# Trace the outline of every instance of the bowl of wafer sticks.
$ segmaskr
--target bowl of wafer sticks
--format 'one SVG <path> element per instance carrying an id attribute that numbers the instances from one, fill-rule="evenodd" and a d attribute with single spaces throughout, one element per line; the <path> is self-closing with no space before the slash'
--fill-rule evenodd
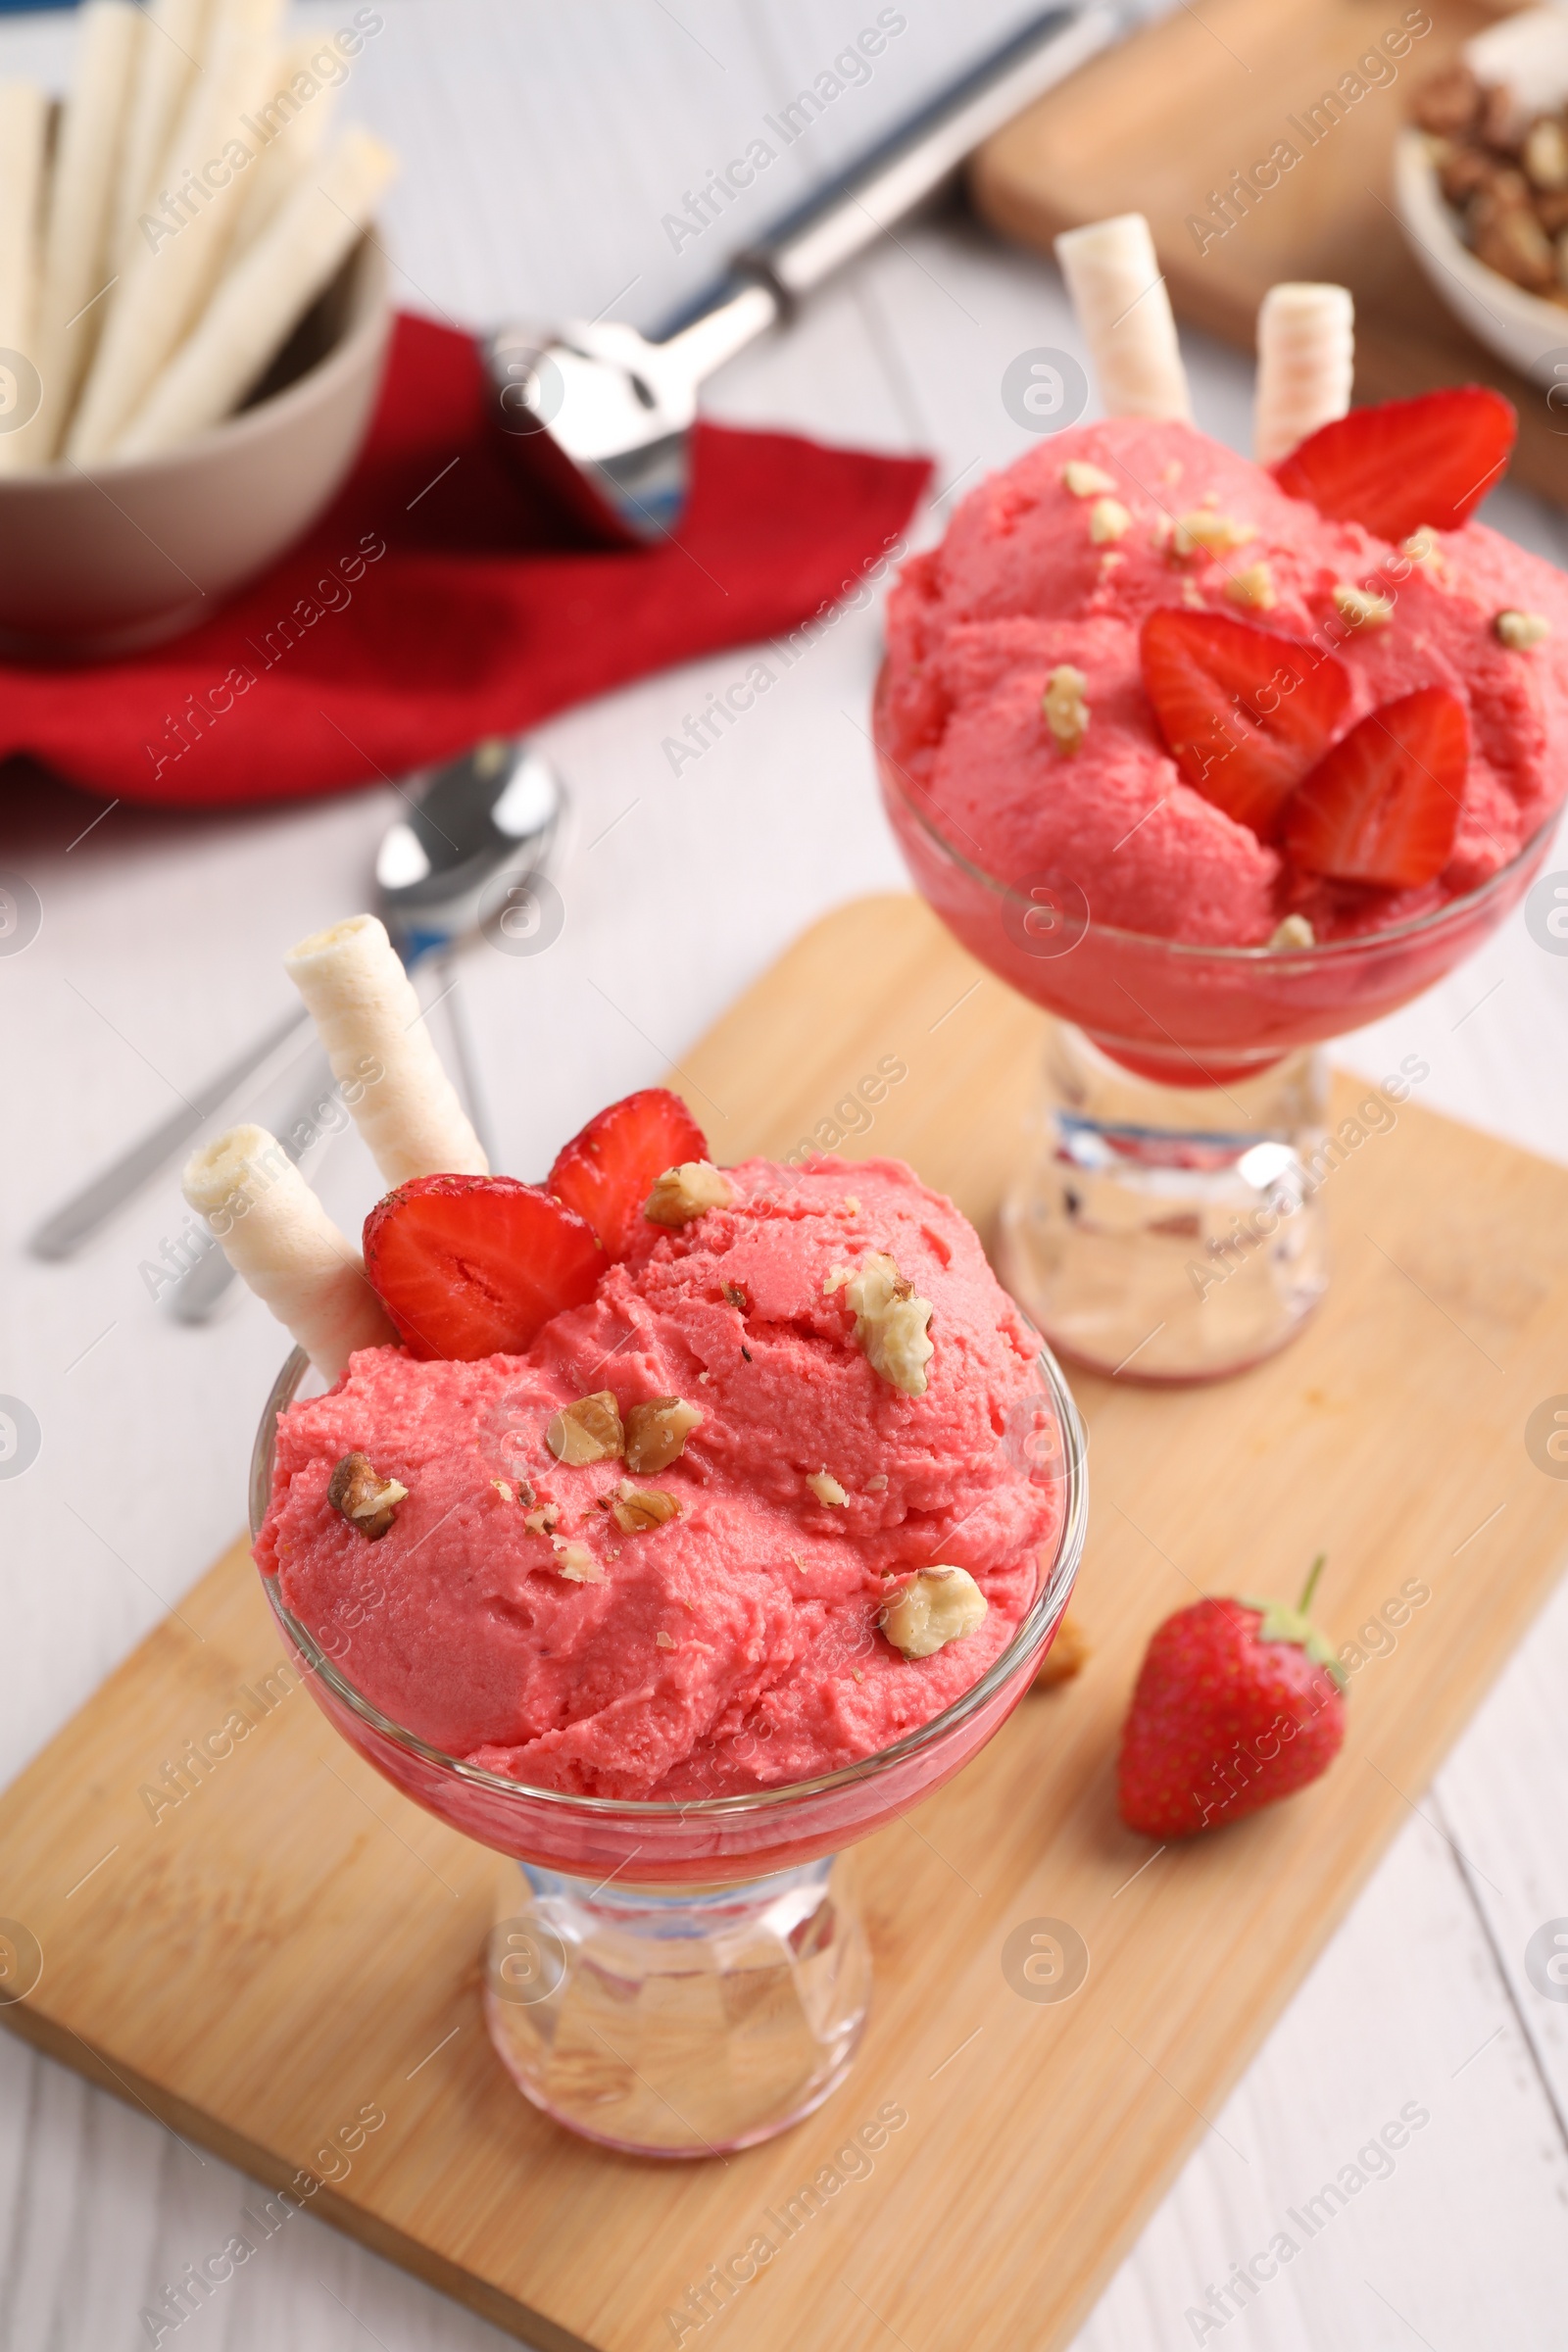
<path id="1" fill-rule="evenodd" d="M 25 82 L 0 83 L 0 652 L 24 659 L 98 659 L 157 642 L 197 623 L 311 527 L 340 486 L 365 439 L 385 360 L 391 319 L 386 261 L 372 222 L 396 160 L 366 128 L 333 121 L 343 87 L 383 19 L 360 6 L 335 32 L 286 38 L 282 0 L 88 0 L 79 12 L 72 86 L 59 103 Z"/>

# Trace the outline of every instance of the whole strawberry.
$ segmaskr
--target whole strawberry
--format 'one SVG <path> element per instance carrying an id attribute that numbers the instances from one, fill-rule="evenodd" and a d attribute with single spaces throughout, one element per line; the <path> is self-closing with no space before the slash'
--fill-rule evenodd
<path id="1" fill-rule="evenodd" d="M 1124 1822 L 1137 1832 L 1165 1840 L 1224 1826 L 1298 1790 L 1325 1771 L 1343 1742 L 1345 1671 L 1306 1615 L 1325 1556 L 1318 1555 L 1297 1608 L 1254 1597 L 1205 1599 L 1170 1616 L 1155 1630 L 1144 1659 L 1123 1733 L 1118 1771 L 1118 1806 Z"/>

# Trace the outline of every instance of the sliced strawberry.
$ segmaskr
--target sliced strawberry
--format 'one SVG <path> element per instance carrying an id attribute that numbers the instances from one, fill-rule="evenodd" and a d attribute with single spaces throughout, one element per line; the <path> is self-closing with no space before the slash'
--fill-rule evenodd
<path id="1" fill-rule="evenodd" d="M 1325 753 L 1351 695 L 1350 676 L 1341 662 L 1312 646 L 1223 614 L 1165 608 L 1149 615 L 1141 639 L 1143 681 L 1169 748 L 1187 781 L 1212 803 L 1267 840 L 1276 835 L 1282 811 L 1294 789 Z"/>
<path id="2" fill-rule="evenodd" d="M 520 1353 L 554 1314 L 591 1299 L 607 1259 L 585 1221 L 541 1189 L 509 1177 L 442 1174 L 411 1180 L 382 1198 L 365 1221 L 364 1249 L 367 1273 L 411 1352 L 419 1357 L 467 1360 L 498 1352 Z"/>
<path id="3" fill-rule="evenodd" d="M 1272 470 L 1287 494 L 1307 501 L 1328 518 L 1354 521 L 1384 539 L 1398 542 L 1424 524 L 1439 530 L 1456 530 L 1501 478 L 1516 437 L 1517 416 L 1511 402 L 1485 386 L 1466 385 L 1353 410 L 1310 435 Z"/>
<path id="4" fill-rule="evenodd" d="M 559 1153 L 544 1187 L 587 1222 L 612 1259 L 621 1259 L 644 1225 L 643 1207 L 657 1178 L 671 1166 L 710 1156 L 706 1138 L 679 1098 L 667 1090 L 655 1087 L 635 1093 L 603 1109 Z"/>
<path id="5" fill-rule="evenodd" d="M 1286 813 L 1285 838 L 1291 857 L 1301 865 L 1332 878 L 1394 887 L 1415 886 L 1434 879 L 1448 861 L 1458 824 L 1469 760 L 1469 727 L 1465 704 L 1447 688 L 1428 686 L 1370 712 L 1326 757 L 1298 790 Z"/>

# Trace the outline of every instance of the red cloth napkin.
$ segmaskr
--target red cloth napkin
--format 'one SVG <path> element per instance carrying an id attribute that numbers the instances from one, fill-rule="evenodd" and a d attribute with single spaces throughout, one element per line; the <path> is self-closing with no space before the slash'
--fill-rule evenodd
<path id="1" fill-rule="evenodd" d="M 784 633 L 847 593 L 898 538 L 929 475 L 929 461 L 828 448 L 795 436 L 698 424 L 690 500 L 675 541 L 628 552 L 584 548 L 535 494 L 507 438 L 489 423 L 477 349 L 468 337 L 407 314 L 398 318 L 386 379 L 368 444 L 341 496 L 306 541 L 197 629 L 159 649 L 85 667 L 0 666 L 0 755 L 27 753 L 74 783 L 124 800 L 197 807 L 303 797 L 400 775 L 494 732 L 516 731 L 609 687 L 710 651 Z"/>

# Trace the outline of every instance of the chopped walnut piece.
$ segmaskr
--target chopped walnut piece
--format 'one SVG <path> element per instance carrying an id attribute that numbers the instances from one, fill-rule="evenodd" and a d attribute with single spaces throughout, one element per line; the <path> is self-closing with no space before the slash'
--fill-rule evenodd
<path id="1" fill-rule="evenodd" d="M 612 1515 L 622 1532 L 628 1535 L 640 1534 L 664 1523 L 679 1513 L 681 1505 L 674 1496 L 656 1489 L 633 1489 L 626 1494 L 624 1481 L 622 1491 L 610 1504 Z"/>
<path id="2" fill-rule="evenodd" d="M 953 1641 L 964 1639 L 978 1629 L 987 1615 L 987 1603 L 974 1579 L 962 1568 L 942 1565 L 918 1571 L 914 1577 L 900 1588 L 881 1611 L 880 1624 L 889 1642 L 909 1660 L 930 1656 Z"/>
<path id="3" fill-rule="evenodd" d="M 543 1535 L 552 1535 L 559 1522 L 559 1507 L 553 1503 L 549 1503 L 526 1514 L 524 1524 L 530 1531 Z"/>
<path id="4" fill-rule="evenodd" d="M 1070 664 L 1060 664 L 1051 671 L 1042 699 L 1042 710 L 1049 728 L 1058 747 L 1067 755 L 1076 752 L 1085 737 L 1090 721 L 1090 711 L 1085 698 L 1087 679 L 1082 671 Z"/>
<path id="5" fill-rule="evenodd" d="M 1482 263 L 1526 290 L 1541 292 L 1556 283 L 1556 261 L 1551 243 L 1528 203 L 1525 184 L 1518 174 L 1504 174 L 1471 200 L 1467 215 L 1473 251 Z"/>
<path id="6" fill-rule="evenodd" d="M 559 1573 L 566 1580 L 581 1584 L 597 1584 L 605 1581 L 603 1569 L 585 1545 L 577 1542 L 562 1542 L 558 1539 L 560 1546 L 556 1563 Z"/>
<path id="7" fill-rule="evenodd" d="M 1173 554 L 1185 559 L 1200 551 L 1210 555 L 1226 554 L 1246 545 L 1259 537 L 1256 527 L 1245 521 L 1199 508 L 1177 518 L 1172 544 Z"/>
<path id="8" fill-rule="evenodd" d="M 680 1228 L 711 1208 L 729 1205 L 736 1197 L 732 1186 L 718 1169 L 705 1159 L 680 1164 L 663 1172 L 657 1180 L 644 1205 L 645 1219 L 671 1228 Z"/>
<path id="9" fill-rule="evenodd" d="M 504 1503 L 511 1504 L 515 1500 L 514 1490 L 506 1480 L 492 1479 L 490 1484 Z"/>
<path id="10" fill-rule="evenodd" d="M 854 1338 L 875 1373 L 890 1385 L 910 1396 L 924 1395 L 927 1385 L 925 1366 L 935 1350 L 926 1331 L 934 1310 L 930 1301 L 914 1297 L 912 1285 L 902 1276 L 894 1260 L 883 1252 L 873 1252 L 845 1286 L 845 1299 L 856 1315 Z"/>
<path id="11" fill-rule="evenodd" d="M 1458 62 L 1426 79 L 1417 89 L 1412 106 L 1412 117 L 1419 126 L 1435 134 L 1451 137 L 1465 134 L 1474 122 L 1481 100 L 1481 89 L 1476 76 L 1468 66 Z"/>
<path id="12" fill-rule="evenodd" d="M 842 1506 L 847 1504 L 849 1494 L 838 1480 L 824 1469 L 808 1475 L 806 1482 L 819 1501 L 825 1506 Z"/>
<path id="13" fill-rule="evenodd" d="M 1103 544 L 1118 541 L 1132 525 L 1132 514 L 1120 501 L 1110 497 L 1100 497 L 1090 511 L 1089 533 L 1092 544 Z"/>
<path id="14" fill-rule="evenodd" d="M 625 1424 L 625 1458 L 628 1469 L 640 1475 L 661 1472 L 681 1456 L 688 1437 L 704 1418 L 700 1409 L 677 1396 L 662 1396 L 629 1407 Z"/>
<path id="15" fill-rule="evenodd" d="M 889 1479 L 887 1474 L 879 1474 L 865 1481 L 865 1492 L 870 1493 L 878 1493 L 886 1491 L 889 1485 Z"/>
<path id="16" fill-rule="evenodd" d="M 1311 920 L 1300 913 L 1291 913 L 1282 920 L 1266 944 L 1271 950 L 1283 950 L 1308 948 L 1316 945 L 1316 936 Z"/>
<path id="17" fill-rule="evenodd" d="M 1498 612 L 1494 622 L 1494 630 L 1498 640 L 1509 649 L 1522 652 L 1527 651 L 1550 635 L 1550 624 L 1544 615 L 1520 611 L 1508 610 Z"/>
<path id="18" fill-rule="evenodd" d="M 1394 618 L 1395 607 L 1393 599 L 1351 584 L 1336 583 L 1331 592 L 1334 605 L 1343 618 L 1353 627 L 1385 627 Z"/>
<path id="19" fill-rule="evenodd" d="M 1256 610 L 1272 610 L 1277 600 L 1268 564 L 1260 561 L 1231 575 L 1227 582 L 1225 592 L 1232 601 Z"/>
<path id="20" fill-rule="evenodd" d="M 657 1646 L 663 1650 L 673 1650 L 677 1646 L 672 1637 L 661 1630 L 656 1632 L 655 1639 Z"/>
<path id="21" fill-rule="evenodd" d="M 356 1528 L 372 1541 L 382 1538 L 394 1523 L 397 1505 L 408 1496 L 409 1490 L 395 1479 L 383 1480 L 364 1453 L 356 1449 L 340 1459 L 331 1475 L 327 1491 L 327 1503 Z"/>
<path id="22" fill-rule="evenodd" d="M 1033 1688 L 1037 1690 L 1053 1688 L 1076 1677 L 1087 1662 L 1092 1652 L 1079 1625 L 1072 1616 L 1063 1616 L 1050 1649 L 1034 1680 Z"/>
<path id="23" fill-rule="evenodd" d="M 722 1295 L 727 1304 L 744 1314 L 750 1311 L 750 1301 L 749 1297 L 743 1285 L 733 1283 L 726 1279 L 721 1282 Z"/>
<path id="24" fill-rule="evenodd" d="M 1095 465 L 1082 461 L 1071 461 L 1063 467 L 1061 478 L 1070 494 L 1078 498 L 1088 498 L 1113 492 L 1117 486 L 1115 479 Z"/>
<path id="25" fill-rule="evenodd" d="M 852 1195 L 845 1195 L 844 1200 L 844 1205 L 850 1214 L 858 1215 L 860 1211 L 860 1203 L 858 1198 Z"/>
<path id="26" fill-rule="evenodd" d="M 576 1467 L 620 1454 L 623 1444 L 623 1429 L 615 1397 L 612 1392 L 600 1392 L 585 1396 L 554 1414 L 546 1429 L 546 1442 L 552 1453 L 566 1466 Z"/>

